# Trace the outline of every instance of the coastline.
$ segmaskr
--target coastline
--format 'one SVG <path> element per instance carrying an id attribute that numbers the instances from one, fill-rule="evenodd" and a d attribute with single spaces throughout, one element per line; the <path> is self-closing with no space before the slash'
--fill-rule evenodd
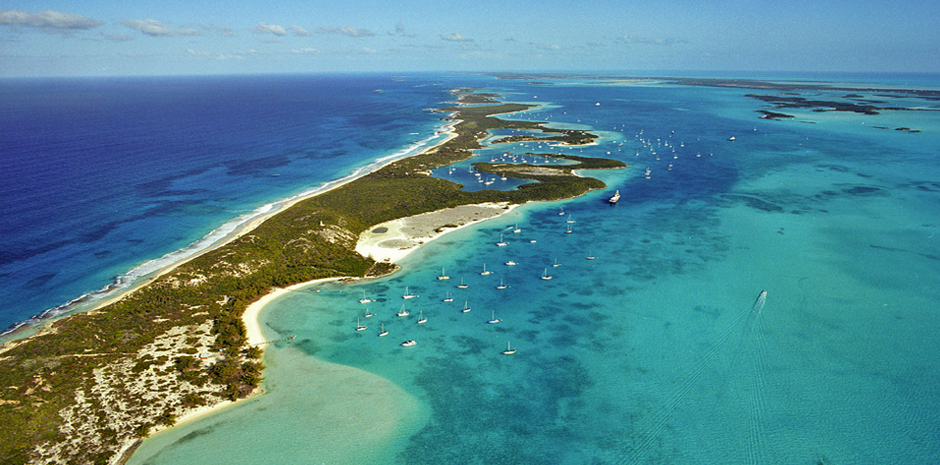
<path id="1" fill-rule="evenodd" d="M 237 226 L 233 230 L 203 249 L 166 265 L 124 289 L 116 290 L 114 295 L 102 298 L 84 312 L 95 312 L 132 294 L 179 267 L 205 254 L 216 250 L 249 233 L 269 219 L 287 210 L 298 203 L 332 191 L 403 159 L 419 156 L 440 147 L 458 136 L 455 127 L 461 120 L 449 120 L 437 130 L 437 134 L 446 135 L 442 140 L 416 153 L 400 157 L 390 157 L 373 163 L 348 176 L 327 182 L 323 187 L 296 196 L 271 203 L 269 210 Z M 33 325 L 23 324 L 0 336 L 0 355 L 31 337 L 46 334 L 51 331 L 50 325 L 58 320 L 83 311 L 76 310 L 44 318 L 39 314 L 30 320 L 38 320 L 39 324 Z M 110 283 L 106 288 L 114 285 Z"/>

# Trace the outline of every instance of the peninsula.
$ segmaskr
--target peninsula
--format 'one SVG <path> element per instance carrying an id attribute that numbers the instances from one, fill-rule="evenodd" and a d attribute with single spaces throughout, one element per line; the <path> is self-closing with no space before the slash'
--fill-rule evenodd
<path id="1" fill-rule="evenodd" d="M 478 171 L 533 181 L 510 191 L 464 191 L 459 184 L 431 176 L 433 169 L 471 158 L 492 129 L 515 129 L 527 135 L 495 140 L 492 144 L 535 140 L 558 145 L 591 144 L 596 136 L 586 131 L 545 127 L 545 123 L 499 119 L 495 115 L 524 111 L 534 106 L 499 102 L 496 95 L 476 93 L 476 89 L 462 88 L 451 91 L 459 99 L 455 106 L 440 109 L 454 123 L 450 139 L 416 156 L 392 162 L 364 176 L 297 203 L 220 246 L 174 266 L 145 285 L 97 309 L 56 320 L 32 337 L 6 344 L 0 354 L 0 463 L 121 463 L 137 441 L 200 410 L 223 405 L 259 392 L 263 366 L 257 333 L 251 342 L 244 319 L 247 308 L 272 292 L 324 278 L 368 279 L 394 273 L 399 255 L 383 255 L 375 238 L 384 224 L 399 221 L 402 229 L 420 224 L 431 230 L 404 236 L 415 240 L 403 248 L 414 247 L 438 233 L 490 217 L 526 202 L 571 198 L 605 186 L 600 180 L 576 175 L 575 170 L 623 168 L 620 161 L 566 156 L 554 152 L 537 155 L 568 158 L 569 163 L 532 169 L 523 165 L 474 163 Z M 437 211 L 433 219 L 407 220 Z"/>

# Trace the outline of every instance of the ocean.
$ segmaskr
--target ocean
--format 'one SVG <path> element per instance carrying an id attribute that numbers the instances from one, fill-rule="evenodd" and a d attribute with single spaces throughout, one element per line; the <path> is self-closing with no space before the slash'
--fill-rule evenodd
<path id="1" fill-rule="evenodd" d="M 6 177 L 20 180 L 3 187 L 3 220 L 3 297 L 21 308 L 3 312 L 10 324 L 104 286 L 138 266 L 190 245 L 238 217 L 367 167 L 373 162 L 432 142 L 441 117 L 424 109 L 443 105 L 452 86 L 481 86 L 511 102 L 539 103 L 540 108 L 509 116 L 592 130 L 602 137 L 596 145 L 561 149 L 530 143 L 482 149 L 474 161 L 548 150 L 623 160 L 628 169 L 585 173 L 602 179 L 609 188 L 565 201 L 528 204 L 496 219 L 450 233 L 408 255 L 393 276 L 356 284 L 324 283 L 285 296 L 265 308 L 259 317 L 268 338 L 298 337 L 266 347 L 265 394 L 145 440 L 129 464 L 264 463 L 546 463 L 931 463 L 940 461 L 940 205 L 940 104 L 936 100 L 890 97 L 876 91 L 773 91 L 565 77 L 508 80 L 479 75 L 432 74 L 411 76 L 290 76 L 58 81 L 52 92 L 35 81 L 3 81 L 3 147 Z M 776 110 L 794 117 L 770 121 L 754 111 L 772 108 L 746 94 L 785 95 L 915 108 L 870 115 L 799 108 Z M 760 78 L 858 83 L 940 89 L 940 75 L 781 75 Z M 480 188 L 465 162 L 434 174 Z M 489 188 L 513 188 L 519 183 L 497 180 Z M 606 202 L 617 188 L 623 198 L 613 207 Z M 364 293 L 378 301 L 365 305 L 357 302 Z M 404 303 L 411 317 L 394 316 Z M 400 299 L 407 286 L 417 299 Z M 370 329 L 355 331 L 359 317 Z M 375 337 L 383 323 L 390 336 Z M 452 279 L 438 281 L 443 266 Z M 41 126 L 49 135 L 29 134 Z M 501 234 L 510 245 L 496 247 Z"/>

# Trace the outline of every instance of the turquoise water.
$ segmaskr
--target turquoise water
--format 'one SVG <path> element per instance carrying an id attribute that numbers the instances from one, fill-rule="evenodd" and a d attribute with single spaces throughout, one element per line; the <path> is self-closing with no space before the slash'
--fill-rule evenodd
<path id="1" fill-rule="evenodd" d="M 630 165 L 627 170 L 592 172 L 610 187 L 569 201 L 525 205 L 503 217 L 445 235 L 402 260 L 403 270 L 390 277 L 357 285 L 317 284 L 318 293 L 294 292 L 267 306 L 260 318 L 270 339 L 296 334 L 294 342 L 267 347 L 265 395 L 147 440 L 129 463 L 356 463 L 932 463 L 940 460 L 940 282 L 940 166 L 935 149 L 940 145 L 940 118 L 936 112 L 890 112 L 875 116 L 795 110 L 792 121 L 761 121 L 753 111 L 766 106 L 744 96 L 749 90 L 667 86 L 600 86 L 575 83 L 550 87 L 476 78 L 511 100 L 552 102 L 551 108 L 518 116 L 588 126 L 604 136 L 598 144 L 564 152 L 621 159 Z M 368 307 L 357 302 L 364 290 L 373 299 L 367 331 L 355 332 L 356 320 Z M 605 203 L 616 187 L 624 197 L 615 207 Z M 533 151 L 523 146 L 492 148 L 495 153 Z M 451 281 L 435 280 L 444 266 Z M 402 301 L 406 285 L 417 299 Z M 501 232 L 511 245 L 495 247 Z M 395 317 L 403 303 L 412 315 Z M 415 347 L 399 347 L 407 338 L 419 342 Z M 900 126 L 920 129 L 918 133 L 892 130 Z M 384 322 L 389 337 L 375 337 Z M 501 355 L 509 342 L 517 353 Z M 415 325 L 419 312 L 429 321 Z M 766 302 L 754 304 L 766 289 Z M 449 291 L 455 301 L 441 302 Z M 461 278 L 469 288 L 455 288 Z"/>

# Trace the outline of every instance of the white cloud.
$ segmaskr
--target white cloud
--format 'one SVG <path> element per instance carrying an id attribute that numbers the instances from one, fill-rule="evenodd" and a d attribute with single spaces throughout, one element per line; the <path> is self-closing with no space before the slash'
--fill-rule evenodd
<path id="1" fill-rule="evenodd" d="M 44 10 L 36 13 L 19 10 L 0 10 L 0 25 L 32 27 L 43 28 L 78 29 L 90 29 L 104 24 L 97 20 L 73 13 L 68 13 L 50 10 Z"/>
<path id="2" fill-rule="evenodd" d="M 360 29 L 352 27 L 345 26 L 336 28 L 321 26 L 319 30 L 324 33 L 339 34 L 348 36 L 353 37 L 366 37 L 375 35 L 373 32 L 366 29 Z"/>
<path id="3" fill-rule="evenodd" d="M 624 36 L 618 39 L 619 41 L 630 44 L 639 44 L 662 45 L 672 45 L 676 43 L 686 43 L 686 41 L 669 38 L 650 38 L 631 36 Z"/>
<path id="4" fill-rule="evenodd" d="M 309 36 L 312 34 L 302 27 L 297 25 L 291 25 L 289 28 L 291 32 L 299 36 Z"/>
<path id="5" fill-rule="evenodd" d="M 189 36 L 202 35 L 201 31 L 194 29 L 173 29 L 169 26 L 159 21 L 151 19 L 143 20 L 125 19 L 121 21 L 123 25 L 147 35 L 159 37 L 180 36 Z"/>
<path id="6" fill-rule="evenodd" d="M 291 48 L 290 53 L 295 54 L 316 54 L 320 53 L 319 50 L 312 48 L 303 48 L 301 49 L 292 49 Z"/>
<path id="7" fill-rule="evenodd" d="M 272 24 L 270 25 L 263 22 L 259 22 L 258 24 L 252 31 L 256 33 L 269 33 L 273 34 L 277 36 L 285 36 L 287 33 L 285 29 L 281 26 Z"/>
<path id="8" fill-rule="evenodd" d="M 208 56 L 211 54 L 208 52 L 198 51 L 191 49 L 187 49 L 187 51 L 190 55 L 203 57 L 201 56 Z"/>
<path id="9" fill-rule="evenodd" d="M 466 38 L 457 32 L 452 33 L 454 34 L 444 35 L 440 35 L 441 40 L 456 42 L 473 42 L 473 39 Z"/>

